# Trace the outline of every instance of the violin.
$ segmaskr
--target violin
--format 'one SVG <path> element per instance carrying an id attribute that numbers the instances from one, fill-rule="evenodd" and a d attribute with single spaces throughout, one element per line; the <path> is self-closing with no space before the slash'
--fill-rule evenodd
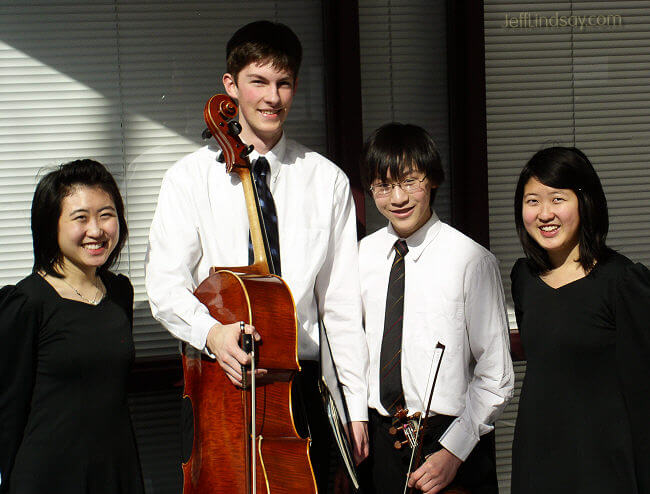
<path id="1" fill-rule="evenodd" d="M 235 119 L 238 112 L 235 102 L 227 95 L 215 95 L 205 104 L 204 117 L 208 128 L 203 137 L 215 137 L 222 151 L 227 172 L 238 175 L 243 188 L 254 254 L 254 263 L 249 266 L 212 268 L 208 276 L 193 293 L 208 309 L 212 317 L 224 324 L 241 322 L 241 346 L 252 355 L 250 368 L 242 368 L 243 381 L 240 387 L 234 386 L 228 379 L 219 364 L 187 344 L 183 348 L 184 394 L 184 408 L 191 410 L 194 425 L 191 452 L 188 459 L 183 464 L 183 494 L 235 494 L 318 493 L 309 455 L 310 439 L 301 437 L 297 432 L 293 421 L 291 397 L 292 379 L 300 369 L 297 352 L 297 317 L 293 298 L 287 284 L 274 273 L 267 236 L 248 157 L 253 147 L 244 145 L 238 136 L 242 128 Z M 254 325 L 261 337 L 259 344 L 243 332 L 245 324 Z M 255 367 L 267 369 L 268 373 L 261 377 L 256 376 Z"/>
<path id="2" fill-rule="evenodd" d="M 416 491 L 415 487 L 408 487 L 408 480 L 412 472 L 423 464 L 422 455 L 424 435 L 427 428 L 427 417 L 431 407 L 432 399 L 446 345 L 438 342 L 435 350 L 430 369 L 427 387 L 430 391 L 424 413 L 419 412 L 409 415 L 408 409 L 399 408 L 394 415 L 395 423 L 389 430 L 389 434 L 396 436 L 401 434 L 405 439 L 396 439 L 394 446 L 397 450 L 406 447 L 410 447 L 412 451 L 403 494 L 412 494 Z M 470 494 L 470 490 L 452 483 L 441 491 L 442 494 Z M 431 372 L 436 370 L 431 384 Z"/>

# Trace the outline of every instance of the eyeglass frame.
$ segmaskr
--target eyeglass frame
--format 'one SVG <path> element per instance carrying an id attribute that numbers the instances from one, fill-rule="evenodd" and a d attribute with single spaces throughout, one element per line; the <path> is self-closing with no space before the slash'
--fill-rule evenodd
<path id="1" fill-rule="evenodd" d="M 419 179 L 412 177 L 407 178 L 399 182 L 383 182 L 378 184 L 374 184 L 369 187 L 371 194 L 375 197 L 388 197 L 392 194 L 395 187 L 399 187 L 402 191 L 410 195 L 414 194 L 422 190 L 422 184 L 427 178 L 427 176 L 422 177 L 424 178 Z M 380 194 L 376 193 L 375 186 L 385 185 L 390 186 L 390 191 L 386 191 L 386 193 Z M 405 182 L 410 180 L 416 181 L 412 184 L 418 187 L 411 191 L 404 189 Z"/>

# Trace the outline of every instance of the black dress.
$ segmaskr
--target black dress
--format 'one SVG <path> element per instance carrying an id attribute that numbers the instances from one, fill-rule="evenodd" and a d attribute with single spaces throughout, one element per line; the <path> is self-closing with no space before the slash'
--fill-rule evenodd
<path id="1" fill-rule="evenodd" d="M 102 278 L 107 289 L 107 296 L 96 306 L 62 298 L 40 275 L 33 274 L 14 286 L 6 286 L 0 292 L 0 493 L 32 494 L 48 492 L 72 494 L 101 493 L 143 493 L 140 467 L 127 404 L 126 382 L 134 354 L 132 335 L 132 310 L 133 290 L 128 278 L 107 273 Z"/>
<path id="2" fill-rule="evenodd" d="M 557 493 L 588 494 L 649 494 L 650 489 L 650 272 L 641 264 L 634 264 L 622 255 L 613 254 L 609 259 L 599 264 L 585 277 L 554 290 L 532 273 L 525 259 L 518 260 L 511 273 L 516 315 L 527 360 L 527 370 L 522 389 L 513 445 L 512 494 Z"/>

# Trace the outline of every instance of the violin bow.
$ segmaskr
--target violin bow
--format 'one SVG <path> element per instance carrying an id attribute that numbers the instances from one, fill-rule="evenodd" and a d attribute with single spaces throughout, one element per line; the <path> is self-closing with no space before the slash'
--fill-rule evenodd
<path id="1" fill-rule="evenodd" d="M 412 449 L 410 460 L 403 493 L 406 494 L 408 490 L 408 481 L 414 464 L 418 464 L 420 460 L 423 446 L 421 421 L 427 418 L 430 410 L 433 395 L 439 372 L 442 359 L 445 349 L 445 345 L 439 342 L 437 342 L 434 352 L 434 357 L 431 362 L 426 389 L 430 389 L 427 404 L 423 413 L 418 418 L 418 422 L 416 430 L 415 446 Z M 435 374 L 433 378 L 433 382 L 430 387 L 431 379 L 431 374 L 435 366 Z"/>

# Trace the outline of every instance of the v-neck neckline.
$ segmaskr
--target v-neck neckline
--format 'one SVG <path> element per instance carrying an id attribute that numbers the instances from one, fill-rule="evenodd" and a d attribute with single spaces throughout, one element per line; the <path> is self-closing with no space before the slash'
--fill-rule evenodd
<path id="1" fill-rule="evenodd" d="M 558 287 L 554 287 L 550 285 L 542 279 L 540 275 L 533 275 L 542 285 L 551 290 L 555 292 L 559 291 L 565 288 L 571 287 L 588 278 L 598 269 L 601 263 L 596 263 L 596 265 L 591 269 L 589 273 L 582 277 L 564 284 Z"/>

